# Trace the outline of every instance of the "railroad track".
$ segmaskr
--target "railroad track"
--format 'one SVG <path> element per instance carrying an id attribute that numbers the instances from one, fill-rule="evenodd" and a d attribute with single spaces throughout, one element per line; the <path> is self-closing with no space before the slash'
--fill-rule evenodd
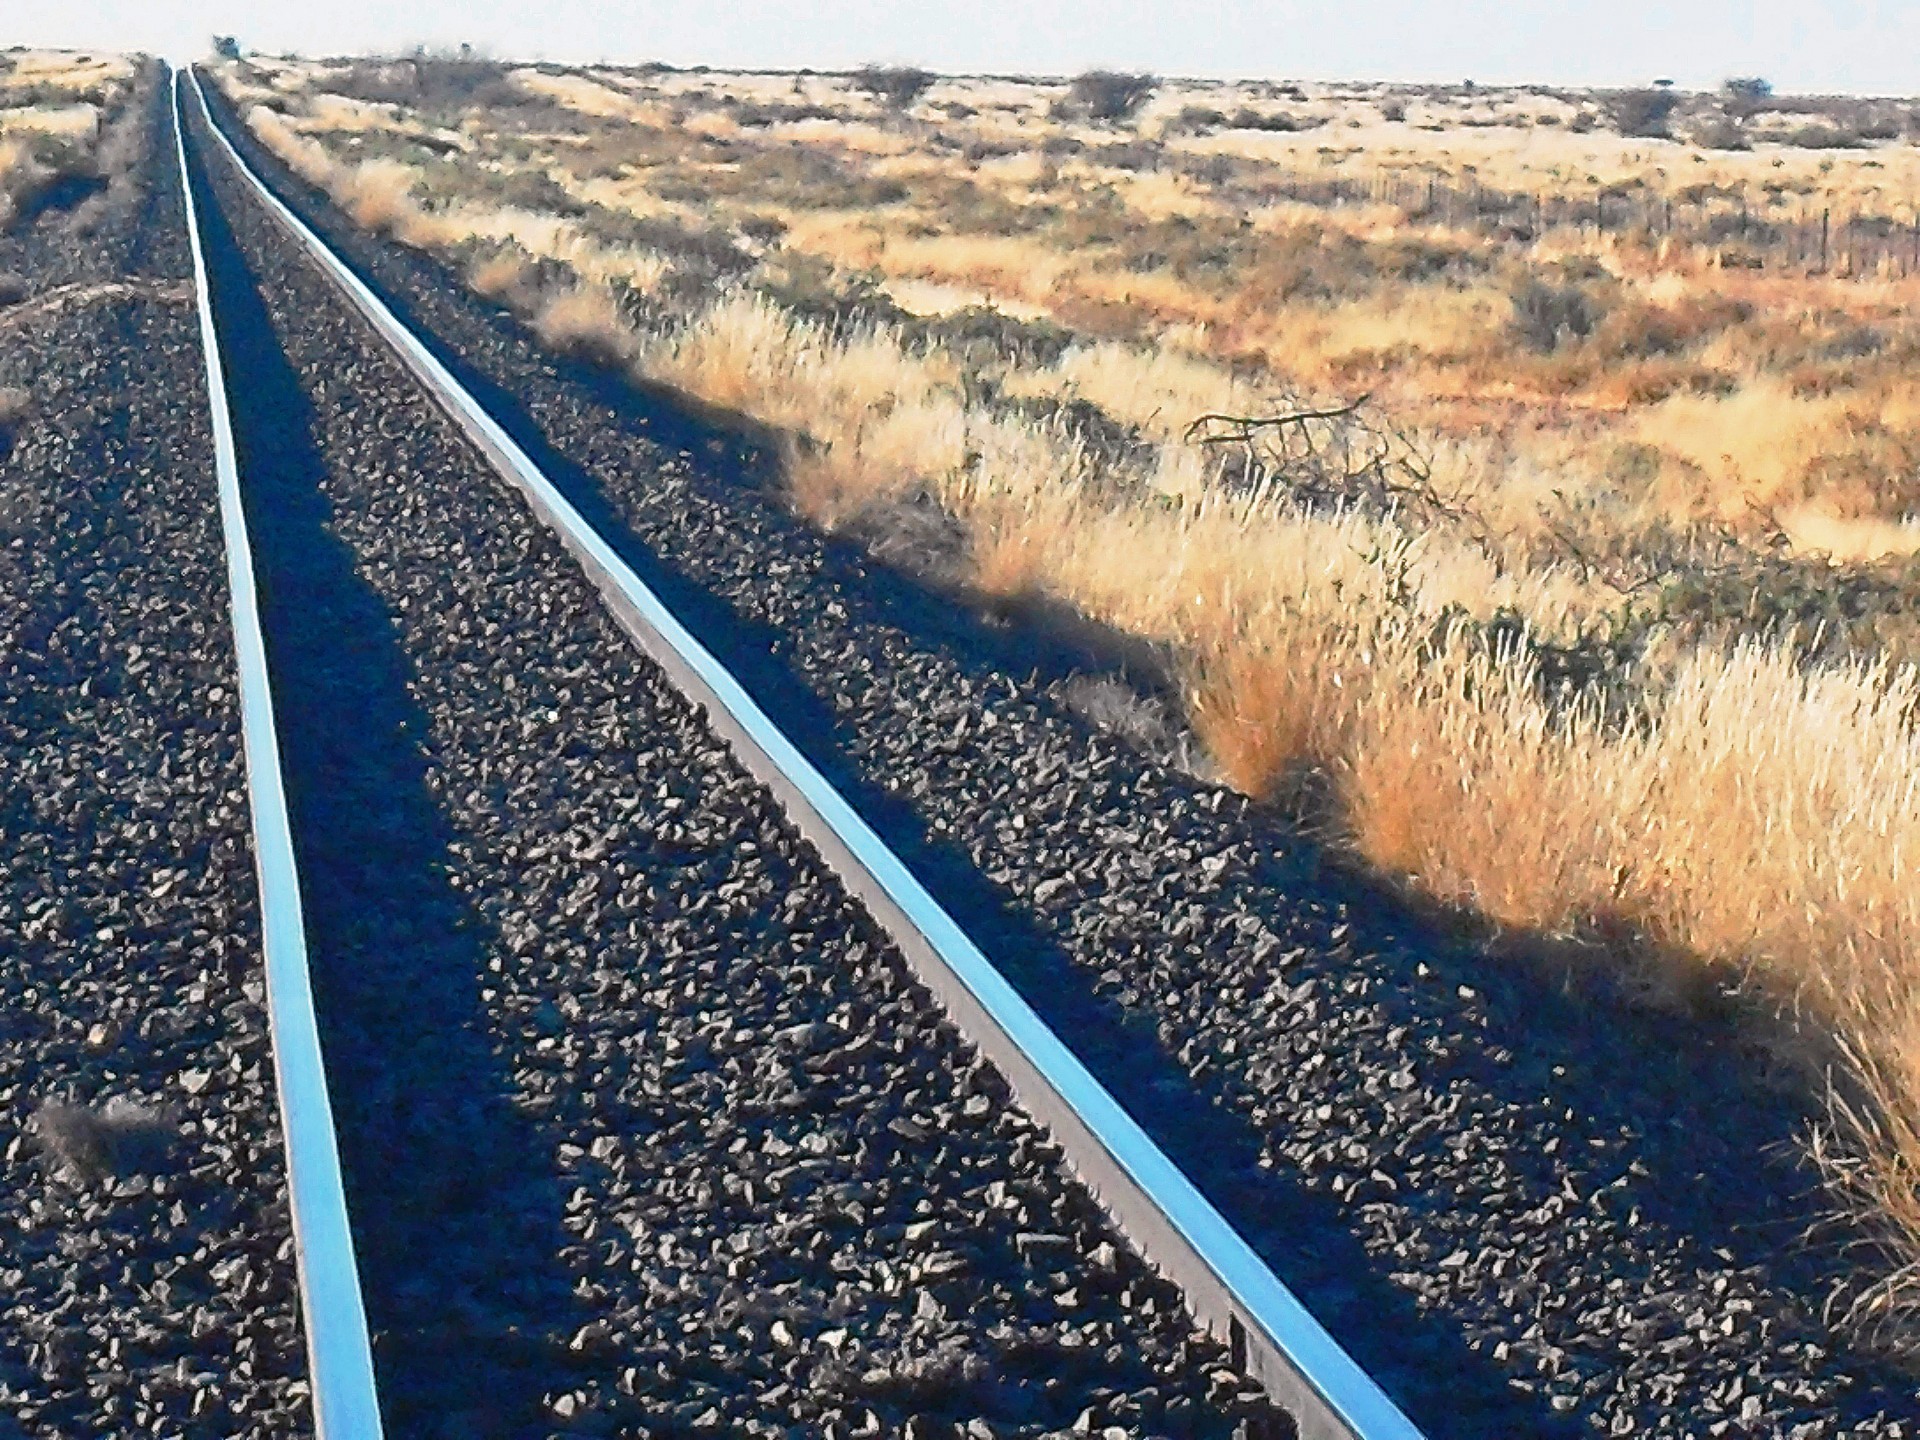
<path id="1" fill-rule="evenodd" d="M 994 1366 L 1061 1359 L 1032 1321 L 1091 1327 L 1122 1384 L 1030 1386 L 1061 1420 L 1206 1430 L 1205 1416 L 1271 1425 L 1249 1393 L 1208 1394 L 1150 1277 L 1100 1234 L 1109 1223 L 1221 1341 L 1226 1370 L 1251 1376 L 1304 1435 L 1388 1437 L 1418 1433 L 1015 991 L 895 855 L 423 344 L 249 169 L 183 77 L 176 95 L 178 158 L 188 193 L 234 605 L 274 1036 L 317 1424 L 325 1437 L 365 1436 L 457 1422 L 463 1433 L 516 1433 L 535 1405 L 585 1434 L 663 1413 L 694 1430 L 728 1425 L 727 1384 L 794 1388 L 793 1372 L 846 1391 L 842 1412 L 959 1416 L 971 1404 L 1030 1404 L 995 1388 Z M 870 1344 L 890 1324 L 843 1284 L 816 1314 L 801 1277 L 776 1301 L 710 1287 L 714 1274 L 814 1259 L 831 1232 L 830 1274 L 874 1275 L 888 1300 L 913 1287 L 923 1333 Z M 514 1149 L 544 1147 L 574 1169 L 562 1230 L 527 1233 L 542 1192 L 503 1230 L 486 1226 L 490 1182 L 513 1186 Z M 689 1402 L 647 1393 L 655 1381 L 619 1356 L 634 1335 L 666 1383 L 681 1352 L 637 1318 L 648 1303 L 671 1311 L 705 1349 Z M 443 1367 L 479 1334 L 513 1337 L 495 1361 L 501 1419 L 461 1402 Z M 543 1247 L 571 1256 L 566 1274 L 532 1276 L 511 1317 L 487 1312 L 487 1271 L 518 1270 Z M 794 1191 L 828 1198 L 736 1252 L 723 1227 Z M 417 1262 L 422 1251 L 447 1265 L 454 1324 L 426 1323 L 443 1306 Z M 647 1184 L 707 1217 L 683 1232 L 646 1197 Z M 768 1353 L 802 1349 L 811 1328 L 824 1358 L 768 1367 Z M 991 1357 L 967 1336 L 999 1304 Z M 972 1283 L 982 1315 L 945 1314 Z M 408 994 L 368 970 L 383 963 L 407 974 Z M 743 1113 L 718 1074 L 758 1093 Z M 892 1177 L 917 1172 L 924 1193 L 893 1193 Z M 1087 1214 L 1061 1163 L 1105 1212 Z M 464 1104 L 451 1138 L 428 1133 Z M 676 1145 L 680 1169 L 645 1170 Z M 820 1227 L 851 1213 L 853 1235 Z M 503 1234 L 525 1249 L 488 1255 Z"/>

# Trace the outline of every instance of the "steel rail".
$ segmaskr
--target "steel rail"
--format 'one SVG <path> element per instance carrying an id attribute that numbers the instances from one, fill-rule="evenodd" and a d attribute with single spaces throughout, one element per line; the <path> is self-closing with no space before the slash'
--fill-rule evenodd
<path id="1" fill-rule="evenodd" d="M 268 666 L 223 368 L 184 136 L 184 104 L 176 76 L 171 110 L 191 251 L 227 566 L 264 954 L 265 986 L 316 1433 L 320 1440 L 380 1440 L 382 1433 L 369 1340 L 310 983 L 300 892 L 282 775 Z"/>
<path id="2" fill-rule="evenodd" d="M 1074 1171 L 1150 1264 L 1181 1288 L 1195 1317 L 1228 1343 L 1233 1356 L 1293 1417 L 1305 1440 L 1420 1440 L 1420 1431 L 1310 1314 L 1215 1208 L 1043 1021 L 851 805 L 768 717 L 739 682 L 639 578 L 448 369 L 347 264 L 265 184 L 215 123 L 197 72 L 191 78 L 209 129 L 251 191 L 390 346 L 438 404 L 571 550 L 623 628 L 699 706 L 745 767 L 780 800 L 791 821 L 889 934 L 964 1036 L 1004 1074 L 1022 1105 L 1052 1133 Z"/>

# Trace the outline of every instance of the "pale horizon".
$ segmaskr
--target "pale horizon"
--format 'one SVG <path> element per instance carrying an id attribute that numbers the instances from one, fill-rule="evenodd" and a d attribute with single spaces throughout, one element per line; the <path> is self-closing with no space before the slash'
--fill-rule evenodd
<path id="1" fill-rule="evenodd" d="M 271 9 L 225 0 L 102 0 L 81 10 L 16 13 L 0 29 L 0 43 L 149 51 L 179 62 L 203 57 L 214 34 L 233 34 L 251 51 L 310 55 L 387 53 L 465 43 L 501 60 L 634 63 L 658 61 L 684 68 L 845 70 L 866 62 L 911 63 L 948 74 L 1068 75 L 1099 66 L 1194 78 L 1618 87 L 1671 79 L 1685 89 L 1712 89 L 1729 76 L 1761 75 L 1783 92 L 1907 96 L 1920 90 L 1920 2 L 1839 4 L 1834 0 L 1716 0 L 1676 6 L 1633 0 L 1608 5 L 1360 0 L 1341 6 L 1225 0 L 1202 11 L 1160 0 L 1066 0 L 1032 5 L 986 0 L 963 11 L 854 0 L 804 6 L 752 0 L 729 7 L 609 5 L 567 0 L 537 6 L 421 0 L 406 7 L 356 0 L 308 9 Z"/>

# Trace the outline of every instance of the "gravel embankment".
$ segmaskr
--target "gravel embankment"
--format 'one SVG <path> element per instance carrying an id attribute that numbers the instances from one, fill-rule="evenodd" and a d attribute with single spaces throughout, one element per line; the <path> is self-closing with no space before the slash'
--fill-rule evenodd
<path id="1" fill-rule="evenodd" d="M 543 354 L 508 316 L 465 293 L 436 263 L 358 232 L 249 144 L 256 166 L 426 330 L 588 513 L 623 533 L 627 553 L 904 850 L 1084 1050 L 1348 1346 L 1435 1436 L 1535 1433 L 1842 1435 L 1920 1434 L 1920 1399 L 1912 1378 L 1851 1347 L 1819 1319 L 1822 1302 L 1848 1276 L 1837 1230 L 1804 1240 L 1825 1204 L 1798 1146 L 1808 1118 L 1800 1103 L 1721 1022 L 1651 1015 L 1541 979 L 1524 954 L 1493 955 L 1447 938 L 1367 887 L 1322 866 L 1315 847 L 1275 819 L 1095 729 L 1055 682 L 1080 662 L 1042 634 L 998 625 L 794 521 L 772 497 L 767 459 L 656 401 Z"/>
<path id="2" fill-rule="evenodd" d="M 257 939 L 257 919 L 215 478 L 170 134 L 157 107 L 142 193 L 79 236 L 57 211 L 0 240 L 0 266 L 24 280 L 25 299 L 0 311 L 0 386 L 25 388 L 32 405 L 0 459 L 0 1236 L 0 1437 L 299 1436 L 310 1428 Z"/>
<path id="3" fill-rule="evenodd" d="M 214 184 L 239 243 L 215 236 L 216 296 L 244 392 L 236 395 L 323 1026 L 389 1425 L 408 1437 L 566 1434 L 1281 1435 L 1287 1428 L 1063 1176 L 1053 1148 L 906 977 L 902 963 L 658 671 L 626 641 L 562 549 L 471 453 L 222 169 Z"/>

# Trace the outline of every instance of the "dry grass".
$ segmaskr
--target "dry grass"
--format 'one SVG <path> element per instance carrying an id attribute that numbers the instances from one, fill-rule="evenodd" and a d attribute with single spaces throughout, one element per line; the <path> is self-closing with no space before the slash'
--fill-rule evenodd
<path id="1" fill-rule="evenodd" d="M 533 318 L 533 328 L 544 344 L 555 350 L 610 367 L 619 366 L 632 360 L 638 349 L 638 339 L 631 325 L 625 320 L 611 291 L 602 285 L 584 283 L 548 296 L 540 303 Z"/>
<path id="2" fill-rule="evenodd" d="M 527 313 L 544 340 L 788 432 L 794 505 L 831 528 L 913 493 L 931 495 L 967 536 L 962 579 L 981 595 L 1050 597 L 1176 656 L 1190 724 L 1221 778 L 1254 795 L 1289 795 L 1303 777 L 1352 852 L 1430 898 L 1608 965 L 1655 1003 L 1689 1006 L 1731 991 L 1817 1086 L 1836 1076 L 1835 1126 L 1820 1155 L 1896 1256 L 1920 1259 L 1920 896 L 1907 873 L 1920 849 L 1920 680 L 1872 654 L 1810 662 L 1794 633 L 1686 631 L 1655 616 L 1622 708 L 1607 681 L 1548 696 L 1537 648 L 1645 620 L 1646 594 L 1695 548 L 1757 565 L 1779 545 L 1848 562 L 1920 554 L 1920 410 L 1909 381 L 1920 282 L 1736 270 L 1714 250 L 1561 229 L 1516 249 L 1474 222 L 1442 223 L 1384 198 L 1334 209 L 1284 198 L 1262 173 L 1408 171 L 1570 196 L 1629 181 L 1655 195 L 1745 185 L 1754 214 L 1791 211 L 1822 185 L 1861 204 L 1920 174 L 1911 151 L 1885 146 L 1849 170 L 1771 145 L 1732 155 L 1567 128 L 1592 106 L 1539 96 L 1418 97 L 1392 122 L 1377 88 L 1279 103 L 1249 86 L 1207 90 L 1207 105 L 1319 119 L 1304 132 L 1184 127 L 1181 95 L 1162 93 L 1129 136 L 1049 118 L 1057 87 L 943 80 L 917 108 L 958 107 L 943 145 L 825 77 L 711 77 L 518 75 L 575 114 L 579 143 L 533 156 L 466 116 L 474 164 L 535 171 L 625 223 L 759 225 L 761 267 L 645 331 L 619 302 L 622 288 L 656 295 L 676 264 L 593 214 L 546 215 L 452 193 L 421 213 L 410 173 L 342 160 L 266 111 L 251 112 L 261 138 L 371 226 L 469 257 L 474 287 Z M 1307 503 L 1280 472 L 1244 471 L 1184 438 L 1198 413 L 1260 414 L 1363 389 L 1432 455 L 1431 486 L 1403 506 Z M 809 320 L 767 292 L 843 301 L 873 281 L 911 315 L 955 317 L 978 306 L 1071 332 L 1044 356 L 943 347 L 883 321 Z M 1920 1297 L 1920 1270 L 1893 1269 L 1863 1292 L 1856 1321 L 1903 1325 Z M 1091 406 L 1139 443 L 1117 460 L 1068 420 L 1029 417 L 1061 400 Z M 1515 296 L 1528 284 L 1553 287 L 1580 324 L 1528 332 Z M 746 125 L 726 103 L 827 105 L 843 117 Z M 560 262 L 575 284 L 535 295 L 526 258 Z"/>
<path id="3" fill-rule="evenodd" d="M 468 272 L 468 282 L 475 293 L 515 310 L 529 308 L 533 295 L 533 279 L 531 266 L 523 256 L 512 251 L 502 251 L 472 265 Z"/>

